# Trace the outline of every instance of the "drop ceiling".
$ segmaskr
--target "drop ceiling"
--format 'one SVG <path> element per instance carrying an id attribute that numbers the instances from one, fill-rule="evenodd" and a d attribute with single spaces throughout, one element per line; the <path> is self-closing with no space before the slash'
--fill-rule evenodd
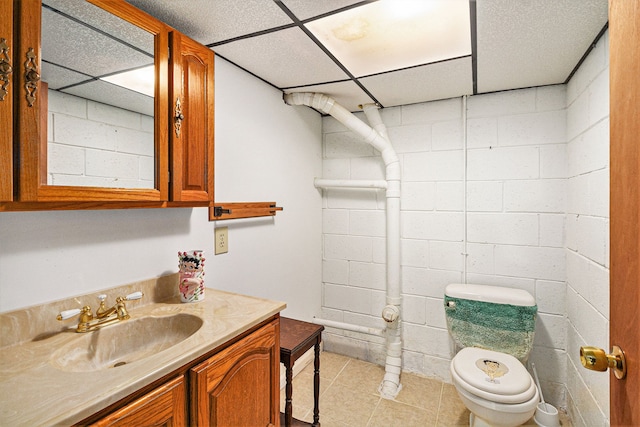
<path id="1" fill-rule="evenodd" d="M 210 48 L 219 56 L 284 92 L 314 91 L 330 95 L 351 111 L 359 110 L 357 105 L 374 102 L 386 107 L 513 89 L 565 83 L 594 43 L 606 29 L 608 20 L 607 0 L 443 0 L 451 5 L 456 5 L 466 18 L 462 25 L 453 15 L 433 21 L 413 16 L 413 22 L 379 29 L 374 22 L 361 17 L 365 11 L 389 2 L 400 11 L 414 4 L 429 4 L 435 0 L 386 0 L 372 1 L 332 0 L 129 0 L 129 2 Z M 349 20 L 360 22 L 367 32 L 382 32 L 383 40 L 372 45 L 361 42 L 358 33 L 340 33 L 340 26 Z M 432 29 L 453 30 L 464 47 L 450 49 L 451 56 L 432 54 L 441 37 Z M 409 40 L 394 39 L 412 24 L 423 32 Z M 400 53 L 408 51 L 415 53 L 418 63 L 407 62 Z M 361 53 L 346 54 L 340 49 L 357 44 Z M 328 30 L 317 29 L 321 21 L 329 21 Z M 374 56 L 363 58 L 358 56 L 366 53 Z"/>

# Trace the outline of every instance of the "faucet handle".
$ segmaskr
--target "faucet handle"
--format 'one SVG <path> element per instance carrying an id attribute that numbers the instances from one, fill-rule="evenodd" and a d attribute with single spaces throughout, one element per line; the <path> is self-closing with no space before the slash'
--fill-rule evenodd
<path id="1" fill-rule="evenodd" d="M 62 321 L 60 320 L 65 320 L 80 314 L 81 313 L 81 309 L 75 308 L 77 309 L 71 309 L 62 311 L 58 314 L 57 319 L 57 320 Z"/>
<path id="2" fill-rule="evenodd" d="M 136 291 L 124 297 L 124 300 L 134 300 L 141 299 L 144 294 L 140 291 Z"/>

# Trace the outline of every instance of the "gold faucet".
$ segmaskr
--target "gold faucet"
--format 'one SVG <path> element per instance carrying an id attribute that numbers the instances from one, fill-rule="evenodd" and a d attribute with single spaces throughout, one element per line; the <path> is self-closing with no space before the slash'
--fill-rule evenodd
<path id="1" fill-rule="evenodd" d="M 135 292 L 124 297 L 118 297 L 114 306 L 107 308 L 105 304 L 106 294 L 99 295 L 100 304 L 94 316 L 91 310 L 90 306 L 85 306 L 81 309 L 74 309 L 61 312 L 57 317 L 59 321 L 67 319 L 79 314 L 79 321 L 75 331 L 80 333 L 93 331 L 105 326 L 131 318 L 124 303 L 127 301 L 139 299 L 143 296 L 143 292 Z"/>

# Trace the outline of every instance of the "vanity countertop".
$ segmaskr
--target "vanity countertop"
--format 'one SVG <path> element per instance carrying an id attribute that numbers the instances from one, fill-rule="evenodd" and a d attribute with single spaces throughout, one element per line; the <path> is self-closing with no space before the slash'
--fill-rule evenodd
<path id="1" fill-rule="evenodd" d="M 0 424 L 13 426 L 26 425 L 70 425 L 78 422 L 192 361 L 275 315 L 286 307 L 285 303 L 211 289 L 207 289 L 204 301 L 193 303 L 181 303 L 177 296 L 136 307 L 135 302 L 128 303 L 131 319 L 168 316 L 184 313 L 199 316 L 204 322 L 200 329 L 181 343 L 140 360 L 113 368 L 89 372 L 66 372 L 56 367 L 52 362 L 52 356 L 56 350 L 85 334 L 77 334 L 74 327 L 78 317 L 65 322 L 62 328 L 53 333 L 40 334 L 32 339 L 0 348 Z M 21 322 L 17 315 L 12 319 L 3 319 L 3 334 L 12 322 L 15 326 Z M 50 320 L 55 326 L 57 322 L 54 316 Z"/>

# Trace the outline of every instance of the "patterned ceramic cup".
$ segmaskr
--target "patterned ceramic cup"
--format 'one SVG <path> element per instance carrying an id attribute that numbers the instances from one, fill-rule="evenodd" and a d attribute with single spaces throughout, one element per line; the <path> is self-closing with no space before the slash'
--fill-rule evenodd
<path id="1" fill-rule="evenodd" d="M 201 250 L 189 250 L 191 251 L 178 252 L 179 268 L 179 290 L 181 301 L 187 303 L 192 302 L 196 302 L 204 300 L 205 294 L 204 277 L 205 273 L 204 269 L 205 263 L 204 252 Z"/>

